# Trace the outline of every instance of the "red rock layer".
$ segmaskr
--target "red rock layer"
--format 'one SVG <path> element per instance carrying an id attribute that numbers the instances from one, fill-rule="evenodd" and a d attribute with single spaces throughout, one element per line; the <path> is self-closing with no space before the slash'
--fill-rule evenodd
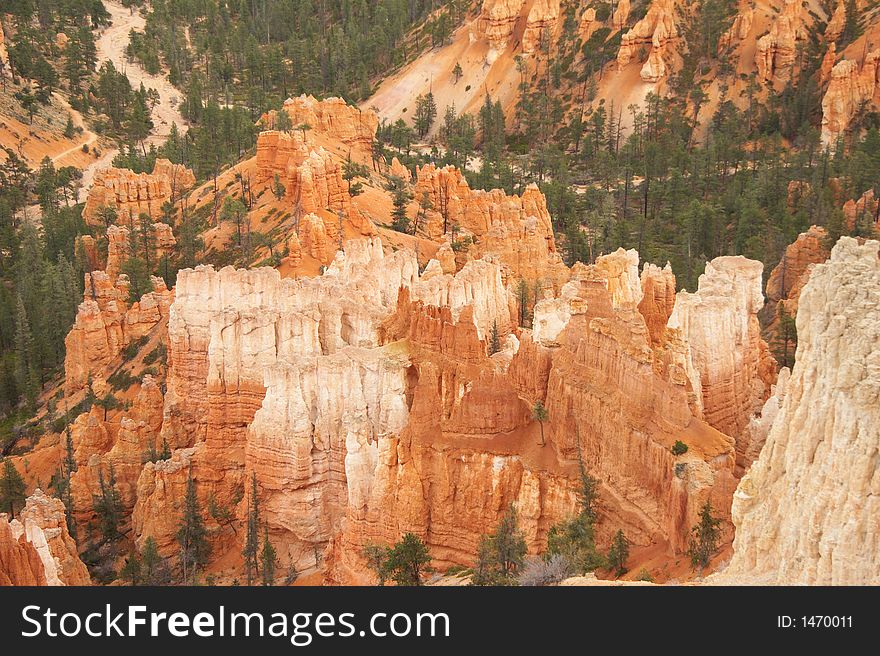
<path id="1" fill-rule="evenodd" d="M 124 347 L 133 341 L 151 332 L 162 320 L 167 318 L 173 295 L 167 288 L 162 278 L 152 277 L 154 291 L 144 295 L 139 301 L 129 306 L 128 301 L 129 289 L 128 278 L 123 274 L 118 276 L 114 282 L 103 270 L 86 274 L 84 301 L 80 304 L 74 324 L 65 339 L 65 392 L 69 395 L 85 387 L 90 375 L 94 377 L 103 376 L 104 370 L 120 353 Z"/>
<path id="2" fill-rule="evenodd" d="M 275 131 L 260 132 L 257 142 L 257 183 L 272 183 L 276 174 L 285 188 L 285 195 L 299 212 L 307 214 L 327 210 L 340 211 L 348 215 L 351 211 L 351 199 L 347 191 L 347 185 L 342 177 L 342 167 L 324 148 L 313 149 L 304 142 L 301 132 L 286 133 Z"/>
<path id="3" fill-rule="evenodd" d="M 113 208 L 117 213 L 117 224 L 126 225 L 131 221 L 137 221 L 142 212 L 157 220 L 162 214 L 162 206 L 170 200 L 179 198 L 182 192 L 191 187 L 195 181 L 192 171 L 181 166 L 162 159 L 156 161 L 153 172 L 137 174 L 128 169 L 108 168 L 96 173 L 93 185 L 89 191 L 83 211 L 83 218 L 88 224 L 101 225 L 100 210 L 105 207 Z"/>
<path id="4" fill-rule="evenodd" d="M 537 281 L 549 283 L 557 287 L 567 280 L 568 273 L 557 250 L 545 197 L 535 185 L 529 185 L 521 196 L 507 196 L 499 188 L 491 191 L 471 190 L 463 175 L 457 168 L 450 166 L 438 168 L 431 164 L 417 168 L 416 199 L 427 193 L 434 209 L 427 212 L 427 219 L 421 227 L 429 238 L 440 240 L 456 226 L 458 240 L 471 235 L 476 243 L 468 249 L 474 259 L 489 253 L 497 256 L 507 269 L 506 278 L 523 279 L 531 284 Z"/>

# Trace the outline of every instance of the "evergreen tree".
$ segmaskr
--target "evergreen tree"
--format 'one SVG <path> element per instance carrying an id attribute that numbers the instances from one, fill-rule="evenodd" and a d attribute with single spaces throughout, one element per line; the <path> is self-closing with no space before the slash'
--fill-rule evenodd
<path id="1" fill-rule="evenodd" d="M 201 507 L 198 499 L 192 465 L 190 465 L 183 511 L 179 524 L 177 535 L 177 540 L 180 547 L 180 559 L 183 570 L 184 583 L 192 583 L 199 568 L 203 567 L 207 562 L 211 552 L 211 546 L 208 540 Z"/>
<path id="2" fill-rule="evenodd" d="M 463 71 L 460 65 L 457 61 L 452 73 L 453 79 L 453 84 L 456 85 L 461 79 L 463 75 Z"/>
<path id="3" fill-rule="evenodd" d="M 528 285 L 524 279 L 520 279 L 517 285 L 516 293 L 519 310 L 519 323 L 520 327 L 525 327 L 529 317 L 528 309 L 529 295 Z"/>
<path id="4" fill-rule="evenodd" d="M 390 577 L 398 586 L 417 586 L 422 585 L 421 576 L 431 559 L 426 545 L 417 535 L 408 532 L 388 552 L 386 564 Z"/>
<path id="5" fill-rule="evenodd" d="M 501 349 L 501 345 L 498 327 L 496 319 L 493 324 L 490 336 L 489 351 L 489 356 L 499 352 Z"/>
<path id="6" fill-rule="evenodd" d="M 264 537 L 262 550 L 260 554 L 260 558 L 262 573 L 262 582 L 264 586 L 274 586 L 277 561 L 276 552 L 269 539 L 268 534 L 268 528 L 264 526 Z"/>
<path id="7" fill-rule="evenodd" d="M 109 478 L 105 480 L 103 468 L 99 467 L 98 472 L 99 495 L 93 495 L 93 508 L 98 517 L 100 531 L 104 543 L 111 543 L 120 538 L 119 527 L 122 517 L 122 499 L 116 484 L 115 468 L 111 462 L 109 469 Z"/>
<path id="8" fill-rule="evenodd" d="M 122 568 L 120 572 L 120 578 L 127 582 L 133 586 L 139 585 L 142 579 L 142 569 L 141 560 L 136 550 L 133 550 L 125 560 Z"/>
<path id="9" fill-rule="evenodd" d="M 420 137 L 424 137 L 431 128 L 436 117 L 437 113 L 437 108 L 433 93 L 429 91 L 427 94 L 418 96 L 416 100 L 415 121 L 414 126 Z"/>
<path id="10" fill-rule="evenodd" d="M 16 366 L 15 376 L 18 389 L 24 391 L 30 407 L 34 407 L 39 386 L 38 377 L 36 370 L 36 362 L 35 345 L 23 299 L 18 295 L 16 308 L 15 357 Z"/>
<path id="11" fill-rule="evenodd" d="M 383 587 L 392 574 L 388 568 L 388 558 L 390 550 L 387 546 L 368 544 L 363 548 L 362 553 L 368 568 L 373 571 L 376 576 L 378 585 Z"/>
<path id="12" fill-rule="evenodd" d="M 247 584 L 249 586 L 253 584 L 254 577 L 259 574 L 258 549 L 259 508 L 258 501 L 256 474 L 252 471 L 252 480 L 251 493 L 248 503 L 248 507 L 245 544 L 242 554 L 244 558 Z"/>
<path id="13" fill-rule="evenodd" d="M 16 508 L 20 508 L 24 506 L 26 498 L 25 491 L 26 487 L 23 479 L 17 469 L 9 459 L 2 460 L 2 476 L 0 476 L 0 512 L 8 512 L 12 518 L 15 518 Z"/>
<path id="14" fill-rule="evenodd" d="M 627 571 L 625 565 L 629 555 L 629 549 L 628 542 L 622 530 L 618 530 L 613 537 L 607 558 L 608 567 L 613 572 L 616 577 L 619 577 Z"/>
<path id="15" fill-rule="evenodd" d="M 169 578 L 166 564 L 163 558 L 159 555 L 157 544 L 154 538 L 150 536 L 146 538 L 141 555 L 141 571 L 143 582 L 147 585 L 161 585 L 167 583 Z"/>
<path id="16" fill-rule="evenodd" d="M 518 574 L 522 570 L 527 549 L 524 536 L 518 525 L 518 514 L 515 507 L 512 503 L 506 511 L 494 533 L 482 536 L 478 550 L 478 561 L 472 581 L 473 585 L 513 585 Z"/>
<path id="17" fill-rule="evenodd" d="M 692 534 L 689 540 L 688 553 L 693 568 L 702 571 L 706 567 L 717 550 L 721 532 L 721 520 L 713 516 L 710 502 L 707 500 L 701 509 L 699 522 L 692 528 Z"/>
<path id="18" fill-rule="evenodd" d="M 532 411 L 532 416 L 534 420 L 539 422 L 541 433 L 541 446 L 545 446 L 544 429 L 544 422 L 549 418 L 549 414 L 542 401 L 541 400 L 537 400 L 534 405 Z"/>
<path id="19" fill-rule="evenodd" d="M 390 185 L 393 196 L 392 229 L 404 233 L 408 233 L 410 229 L 410 222 L 407 214 L 407 210 L 411 197 L 402 180 L 393 177 Z"/>

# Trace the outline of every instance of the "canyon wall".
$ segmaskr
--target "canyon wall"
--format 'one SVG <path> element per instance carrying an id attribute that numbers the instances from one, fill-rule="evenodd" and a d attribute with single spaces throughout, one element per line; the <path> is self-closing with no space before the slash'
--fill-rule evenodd
<path id="1" fill-rule="evenodd" d="M 700 277 L 697 291 L 693 293 L 682 291 L 678 293 L 667 327 L 681 332 L 687 344 L 687 372 L 694 390 L 701 417 L 710 425 L 728 435 L 737 437 L 753 415 L 759 411 L 774 381 L 776 364 L 761 336 L 758 314 L 763 305 L 762 284 L 762 264 L 739 256 L 723 256 L 710 261 Z"/>
<path id="2" fill-rule="evenodd" d="M 869 103 L 874 97 L 877 86 L 879 50 L 875 50 L 868 53 L 861 64 L 855 60 L 843 59 L 834 66 L 831 72 L 831 78 L 822 101 L 822 125 L 821 136 L 824 145 L 832 145 L 848 128 L 852 120 L 865 103 Z"/>
<path id="3" fill-rule="evenodd" d="M 89 572 L 78 556 L 76 545 L 67 529 L 64 505 L 59 499 L 47 496 L 38 488 L 26 501 L 25 507 L 21 511 L 19 517 L 10 521 L 6 514 L 0 514 L 0 585 L 47 585 L 54 586 L 75 585 L 90 585 Z"/>
<path id="4" fill-rule="evenodd" d="M 283 108 L 290 116 L 294 131 L 304 124 L 324 136 L 366 153 L 371 153 L 373 139 L 379 124 L 378 117 L 371 111 L 364 111 L 355 106 L 349 105 L 342 98 L 330 97 L 319 101 L 312 96 L 304 94 L 294 98 L 288 98 L 284 103 Z"/>
<path id="5" fill-rule="evenodd" d="M 737 488 L 732 509 L 736 532 L 733 557 L 727 569 L 713 578 L 718 584 L 873 585 L 880 583 L 880 470 L 877 466 L 880 419 L 880 243 L 872 240 L 860 245 L 856 240 L 843 236 L 833 249 L 829 262 L 816 265 L 800 296 L 797 324 L 799 338 L 797 360 L 781 406 L 760 455 Z"/>
<path id="6" fill-rule="evenodd" d="M 184 191 L 192 187 L 195 181 L 192 171 L 163 159 L 157 159 L 152 173 L 135 173 L 129 169 L 111 168 L 104 169 L 96 173 L 92 186 L 89 190 L 83 210 L 83 218 L 89 225 L 101 225 L 103 221 L 102 212 L 106 207 L 116 212 L 115 224 L 124 225 L 138 221 L 140 214 L 146 214 L 155 220 L 162 216 L 164 204 L 169 201 L 179 199 Z"/>
<path id="7" fill-rule="evenodd" d="M 800 0 L 786 0 L 782 12 L 773 20 L 768 33 L 757 40 L 755 58 L 758 78 L 763 82 L 783 81 L 790 78 L 800 42 L 804 41 L 808 35 L 807 26 Z"/>
<path id="8" fill-rule="evenodd" d="M 676 0 L 653 0 L 650 4 L 646 15 L 622 36 L 617 58 L 618 65 L 622 67 L 633 61 L 641 61 L 642 52 L 648 55 L 640 72 L 641 79 L 646 82 L 655 83 L 667 75 L 667 59 L 671 54 L 671 44 L 675 43 L 679 37 L 675 14 L 676 8 Z"/>
<path id="9" fill-rule="evenodd" d="M 114 280 L 105 271 L 94 271 L 85 275 L 84 301 L 80 304 L 74 324 L 65 339 L 65 393 L 71 395 L 84 388 L 90 378 L 103 377 L 105 368 L 111 364 L 129 343 L 148 334 L 168 316 L 173 296 L 161 278 L 152 277 L 153 291 L 143 295 L 139 301 L 129 304 L 129 280 L 125 274 L 118 275 Z"/>
<path id="10" fill-rule="evenodd" d="M 311 147 L 299 130 L 288 133 L 272 130 L 261 132 L 257 140 L 257 151 L 256 160 L 257 170 L 256 183 L 272 183 L 276 174 L 285 188 L 285 196 L 298 211 L 308 214 L 328 210 L 350 213 L 351 199 L 347 191 L 347 185 L 343 178 L 342 165 L 333 158 L 329 152 L 322 147 Z"/>
<path id="11" fill-rule="evenodd" d="M 521 278 L 531 284 L 538 280 L 558 287 L 567 279 L 568 273 L 555 244 L 550 216 L 544 196 L 534 184 L 528 185 L 521 196 L 508 196 L 501 190 L 472 190 L 460 170 L 452 166 L 439 168 L 432 164 L 417 168 L 417 180 L 415 186 L 415 199 L 428 196 L 434 209 L 427 212 L 426 220 L 419 227 L 431 239 L 439 240 L 455 226 L 460 238 L 472 237 L 475 243 L 468 248 L 470 256 L 476 258 L 489 254 L 499 257 L 506 270 L 505 278 Z"/>

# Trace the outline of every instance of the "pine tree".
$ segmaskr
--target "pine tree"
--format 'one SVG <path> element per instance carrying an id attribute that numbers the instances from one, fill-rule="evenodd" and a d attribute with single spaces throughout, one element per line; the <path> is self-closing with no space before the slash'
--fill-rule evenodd
<path id="1" fill-rule="evenodd" d="M 619 577 L 627 571 L 625 565 L 629 555 L 629 549 L 628 542 L 622 530 L 618 530 L 615 534 L 611 544 L 607 558 L 608 566 L 615 576 Z"/>
<path id="2" fill-rule="evenodd" d="M 453 84 L 456 85 L 461 79 L 463 75 L 463 71 L 460 63 L 456 62 L 456 64 L 452 71 L 453 79 Z"/>
<path id="3" fill-rule="evenodd" d="M 374 544 L 368 544 L 363 548 L 362 553 L 368 568 L 373 571 L 376 576 L 378 585 L 383 587 L 391 575 L 388 569 L 388 557 L 390 550 L 388 547 Z"/>
<path id="4" fill-rule="evenodd" d="M 268 528 L 264 526 L 264 537 L 262 550 L 260 555 L 260 559 L 262 568 L 262 582 L 264 586 L 270 586 L 274 585 L 277 562 L 276 552 L 269 539 L 268 532 Z"/>
<path id="5" fill-rule="evenodd" d="M 549 418 L 549 414 L 542 401 L 541 400 L 537 400 L 534 405 L 532 411 L 532 416 L 534 420 L 539 422 L 541 435 L 541 446 L 545 446 L 544 427 L 544 422 Z"/>
<path id="6" fill-rule="evenodd" d="M 77 469 L 70 425 L 69 413 L 65 411 L 65 456 L 62 466 L 62 477 L 63 483 L 62 496 L 62 500 L 65 506 L 66 523 L 69 533 L 75 542 L 78 541 L 77 528 L 76 522 L 74 516 L 74 507 L 72 493 L 72 475 Z"/>
<path id="7" fill-rule="evenodd" d="M 524 564 L 524 560 L 527 549 L 524 536 L 518 524 L 518 514 L 515 507 L 512 503 L 506 511 L 494 533 L 481 536 L 477 557 L 477 563 L 472 581 L 473 585 L 512 585 Z"/>
<path id="8" fill-rule="evenodd" d="M 211 546 L 208 540 L 201 507 L 198 498 L 192 465 L 190 465 L 183 511 L 179 524 L 177 535 L 177 540 L 180 546 L 180 559 L 183 569 L 184 583 L 190 583 L 195 579 L 195 575 L 198 569 L 206 564 L 211 552 Z"/>
<path id="9" fill-rule="evenodd" d="M 390 577 L 399 586 L 417 586 L 422 585 L 421 576 L 426 566 L 431 560 L 427 547 L 423 541 L 416 535 L 408 532 L 388 552 L 386 564 Z"/>
<path id="10" fill-rule="evenodd" d="M 410 223 L 407 214 L 407 208 L 411 198 L 410 194 L 406 189 L 402 180 L 398 178 L 392 178 L 393 201 L 392 222 L 392 229 L 404 233 L 408 233 L 410 229 Z"/>
<path id="11" fill-rule="evenodd" d="M 34 359 L 35 344 L 27 314 L 22 298 L 19 294 L 17 298 L 16 315 L 15 347 L 16 365 L 15 374 L 17 387 L 24 392 L 31 407 L 35 404 L 38 388 Z"/>
<path id="12" fill-rule="evenodd" d="M 524 279 L 520 279 L 517 285 L 516 293 L 519 310 L 519 323 L 520 327 L 526 327 L 526 323 L 528 319 L 528 312 L 529 292 L 528 285 Z"/>
<path id="13" fill-rule="evenodd" d="M 501 350 L 501 346 L 497 320 L 494 320 L 490 336 L 489 353 L 491 355 L 497 353 Z"/>
<path id="14" fill-rule="evenodd" d="M 26 487 L 23 479 L 17 469 L 9 459 L 3 459 L 3 467 L 2 476 L 0 476 L 0 511 L 5 512 L 9 512 L 11 518 L 15 518 L 15 514 L 16 508 L 21 508 L 25 503 L 26 498 L 25 491 Z"/>
<path id="15" fill-rule="evenodd" d="M 598 498 L 598 481 L 587 472 L 582 453 L 580 443 L 580 439 L 578 434 L 577 443 L 577 456 L 579 469 L 580 489 L 578 496 L 579 505 L 581 506 L 580 515 L 585 516 L 592 525 L 597 519 L 596 503 Z"/>
<path id="16" fill-rule="evenodd" d="M 146 585 L 159 585 L 167 582 L 168 576 L 167 567 L 164 560 L 159 554 L 157 544 L 154 538 L 150 536 L 146 538 L 141 555 L 141 571 L 143 580 Z"/>
<path id="17" fill-rule="evenodd" d="M 414 126 L 420 137 L 424 137 L 432 126 L 437 114 L 437 108 L 433 93 L 429 91 L 427 94 L 418 96 L 416 100 L 415 122 Z"/>
<path id="18" fill-rule="evenodd" d="M 258 503 L 256 473 L 252 471 L 252 489 L 248 504 L 247 523 L 245 545 L 242 554 L 244 558 L 247 585 L 249 586 L 253 584 L 254 577 L 259 574 L 258 551 L 259 506 Z"/>
<path id="19" fill-rule="evenodd" d="M 128 582 L 133 586 L 140 585 L 142 573 L 141 560 L 136 550 L 133 550 L 125 560 L 124 564 L 120 572 L 120 578 Z"/>
<path id="20" fill-rule="evenodd" d="M 701 508 L 699 521 L 692 529 L 692 534 L 689 540 L 688 554 L 693 568 L 702 571 L 706 567 L 717 550 L 721 531 L 721 520 L 713 516 L 710 503 L 708 499 Z"/>
<path id="21" fill-rule="evenodd" d="M 109 469 L 109 479 L 105 479 L 103 468 L 98 469 L 99 495 L 93 495 L 93 508 L 98 517 L 101 534 L 104 542 L 109 543 L 116 541 L 120 537 L 119 527 L 122 516 L 122 499 L 116 485 L 115 468 L 111 462 Z"/>

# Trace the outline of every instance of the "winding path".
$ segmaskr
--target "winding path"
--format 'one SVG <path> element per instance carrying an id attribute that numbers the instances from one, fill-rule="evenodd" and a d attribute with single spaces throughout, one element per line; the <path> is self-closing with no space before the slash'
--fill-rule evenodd
<path id="1" fill-rule="evenodd" d="M 169 135 L 172 123 L 176 123 L 180 132 L 185 132 L 187 127 L 179 108 L 180 94 L 171 84 L 165 76 L 149 74 L 136 62 L 129 61 L 124 54 L 129 42 L 129 33 L 132 29 L 142 31 L 145 25 L 145 19 L 139 12 L 130 10 L 114 0 L 104 0 L 104 4 L 111 17 L 111 23 L 96 40 L 97 68 L 105 61 L 111 61 L 117 70 L 125 73 L 134 89 L 143 84 L 148 89 L 153 88 L 158 94 L 159 100 L 150 113 L 154 124 L 153 131 L 146 141 L 147 145 L 161 145 Z M 118 152 L 117 148 L 108 148 L 101 157 L 84 168 L 79 200 L 84 201 L 98 171 L 110 165 Z M 91 135 L 84 143 L 93 144 L 98 137 L 84 126 L 81 115 L 70 108 L 74 121 L 84 128 L 84 134 Z M 59 159 L 72 151 L 67 151 L 52 159 Z"/>

